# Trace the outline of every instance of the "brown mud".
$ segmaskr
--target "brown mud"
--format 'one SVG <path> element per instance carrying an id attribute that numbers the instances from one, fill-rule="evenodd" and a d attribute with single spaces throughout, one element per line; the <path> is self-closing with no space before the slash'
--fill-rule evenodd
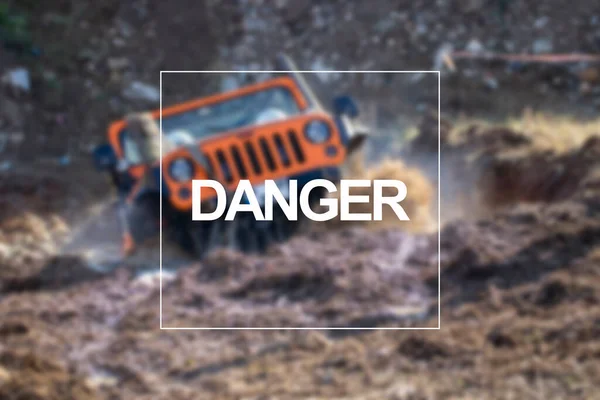
<path id="1" fill-rule="evenodd" d="M 441 232 L 441 330 L 404 332 L 323 330 L 319 331 L 160 331 L 158 277 L 123 266 L 105 274 L 90 273 L 64 282 L 44 279 L 41 271 L 54 265 L 53 277 L 60 277 L 59 270 L 71 278 L 84 260 L 51 253 L 29 258 L 4 257 L 0 306 L 0 392 L 11 398 L 55 399 L 115 398 L 163 399 L 234 398 L 255 399 L 304 398 L 403 399 L 466 398 L 488 399 L 509 398 L 536 399 L 595 398 L 600 382 L 599 362 L 600 278 L 597 268 L 600 257 L 600 150 L 594 137 L 567 151 L 541 150 L 527 134 L 505 129 L 471 129 L 456 135 L 445 123 L 443 177 L 464 177 L 460 193 L 441 207 L 456 207 L 463 218 L 446 221 Z M 325 232 L 312 232 L 271 248 L 267 254 L 250 256 L 224 250 L 163 276 L 163 327 L 213 326 L 310 327 L 438 327 L 437 233 L 413 234 L 393 228 L 374 230 L 358 226 Z M 33 206 L 25 213 L 2 217 L 2 244 L 9 249 L 19 248 L 21 235 L 32 235 L 30 249 L 47 241 L 55 232 L 47 210 L 39 211 Z M 429 156 L 425 128 L 404 161 L 410 169 Z"/>

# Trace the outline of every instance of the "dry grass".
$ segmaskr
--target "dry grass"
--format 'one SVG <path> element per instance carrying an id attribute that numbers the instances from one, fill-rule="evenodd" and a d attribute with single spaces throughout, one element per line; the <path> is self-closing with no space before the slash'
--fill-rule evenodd
<path id="1" fill-rule="evenodd" d="M 534 112 L 528 108 L 520 119 L 513 119 L 508 121 L 508 127 L 532 137 L 542 146 L 553 149 L 558 152 L 565 152 L 582 145 L 589 137 L 600 135 L 600 119 L 589 121 L 583 121 L 567 116 L 558 116 Z"/>
<path id="2" fill-rule="evenodd" d="M 481 120 L 469 118 L 460 119 L 455 123 L 451 136 L 451 140 L 457 140 L 464 131 L 475 125 L 485 128 L 500 127 L 507 128 L 519 132 L 532 139 L 535 146 L 542 150 L 551 150 L 557 153 L 563 153 L 580 146 L 590 137 L 600 135 L 600 118 L 586 121 L 569 116 L 561 115 L 553 115 L 541 112 L 536 112 L 530 109 L 525 109 L 522 115 L 516 118 L 510 118 L 497 124 Z"/>
<path id="3" fill-rule="evenodd" d="M 406 199 L 400 203 L 411 221 L 400 221 L 390 206 L 384 206 L 382 210 L 382 221 L 370 221 L 366 224 L 371 228 L 377 229 L 394 227 L 413 232 L 429 232 L 435 229 L 436 225 L 433 215 L 433 208 L 434 190 L 433 185 L 425 175 L 417 168 L 408 166 L 398 159 L 385 159 L 376 165 L 368 166 L 364 165 L 362 153 L 358 152 L 350 156 L 345 166 L 343 179 L 360 179 L 372 181 L 377 180 L 399 180 L 406 184 L 408 193 Z M 350 203 L 350 213 L 371 213 L 374 205 L 370 203 Z M 372 201 L 372 187 L 367 188 L 352 188 L 350 195 L 368 195 Z M 393 196 L 398 192 L 393 188 L 384 188 L 384 196 Z M 336 226 L 341 222 L 337 220 L 330 226 Z"/>

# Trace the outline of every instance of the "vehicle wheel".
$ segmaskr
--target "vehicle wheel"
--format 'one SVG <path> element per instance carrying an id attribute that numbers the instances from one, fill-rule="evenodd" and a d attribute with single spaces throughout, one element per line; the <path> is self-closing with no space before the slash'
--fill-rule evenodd
<path id="1" fill-rule="evenodd" d="M 236 237 L 241 251 L 251 253 L 257 252 L 259 246 L 256 234 L 255 227 L 255 221 L 253 221 L 251 217 L 245 215 L 243 219 L 242 217 L 237 228 Z"/>
<path id="2" fill-rule="evenodd" d="M 141 243 L 146 240 L 159 234 L 160 226 L 159 215 L 160 217 L 160 205 L 159 198 L 154 196 L 148 196 L 142 198 L 132 205 L 127 211 L 127 222 L 129 230 L 133 237 L 136 243 Z"/>
<path id="3" fill-rule="evenodd" d="M 230 231 L 228 236 L 233 239 L 228 240 L 228 245 L 234 249 L 249 253 L 260 253 L 266 251 L 269 245 L 279 240 L 278 234 L 275 221 L 255 221 L 251 215 L 245 215 L 238 218 L 237 222 L 229 227 Z"/>
<path id="4" fill-rule="evenodd" d="M 186 228 L 178 242 L 183 244 L 184 249 L 188 250 L 200 259 L 204 257 L 215 248 L 226 247 L 248 253 L 263 253 L 274 243 L 287 241 L 300 231 L 305 230 L 311 221 L 299 214 L 298 221 L 289 221 L 280 208 L 274 208 L 273 221 L 256 221 L 251 213 L 238 215 L 234 221 L 227 221 L 220 219 L 215 221 L 193 222 L 181 222 Z M 314 190 L 309 200 L 311 204 L 315 204 L 324 193 Z M 172 225 L 180 225 L 176 223 Z"/>
<path id="5" fill-rule="evenodd" d="M 189 224 L 187 230 L 192 252 L 198 259 L 202 259 L 204 257 L 212 250 L 217 247 L 220 243 L 221 230 L 220 229 L 220 221 L 215 221 L 193 222 Z"/>

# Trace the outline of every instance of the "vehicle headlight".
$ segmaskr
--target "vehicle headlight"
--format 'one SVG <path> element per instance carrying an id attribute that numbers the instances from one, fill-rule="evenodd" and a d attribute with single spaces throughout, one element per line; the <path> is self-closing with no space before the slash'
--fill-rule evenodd
<path id="1" fill-rule="evenodd" d="M 316 144 L 322 143 L 328 140 L 331 134 L 328 124 L 322 121 L 312 121 L 307 123 L 305 127 L 305 134 L 308 140 Z"/>
<path id="2" fill-rule="evenodd" d="M 184 158 L 178 158 L 173 161 L 170 165 L 169 172 L 171 176 L 175 181 L 179 182 L 190 181 L 193 177 L 193 167 L 192 162 Z"/>

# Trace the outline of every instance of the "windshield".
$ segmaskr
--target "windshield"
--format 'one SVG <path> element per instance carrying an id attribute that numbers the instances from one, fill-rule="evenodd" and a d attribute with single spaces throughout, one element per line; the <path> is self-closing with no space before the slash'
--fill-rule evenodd
<path id="1" fill-rule="evenodd" d="M 278 87 L 242 96 L 216 104 L 199 108 L 167 117 L 163 116 L 163 133 L 166 138 L 178 139 L 184 136 L 189 136 L 195 140 L 206 138 L 215 134 L 254 125 L 262 124 L 290 117 L 299 113 L 299 108 L 291 92 L 287 89 Z"/>
<path id="2" fill-rule="evenodd" d="M 187 145 L 201 139 L 207 138 L 219 133 L 250 126 L 263 124 L 287 118 L 299 114 L 300 110 L 296 101 L 292 94 L 288 89 L 281 87 L 273 88 L 249 94 L 215 104 L 198 108 L 171 116 L 163 117 L 162 121 L 164 138 L 176 146 Z M 125 157 L 130 163 L 135 164 L 139 162 L 139 151 L 129 138 L 125 129 L 122 138 Z"/>

